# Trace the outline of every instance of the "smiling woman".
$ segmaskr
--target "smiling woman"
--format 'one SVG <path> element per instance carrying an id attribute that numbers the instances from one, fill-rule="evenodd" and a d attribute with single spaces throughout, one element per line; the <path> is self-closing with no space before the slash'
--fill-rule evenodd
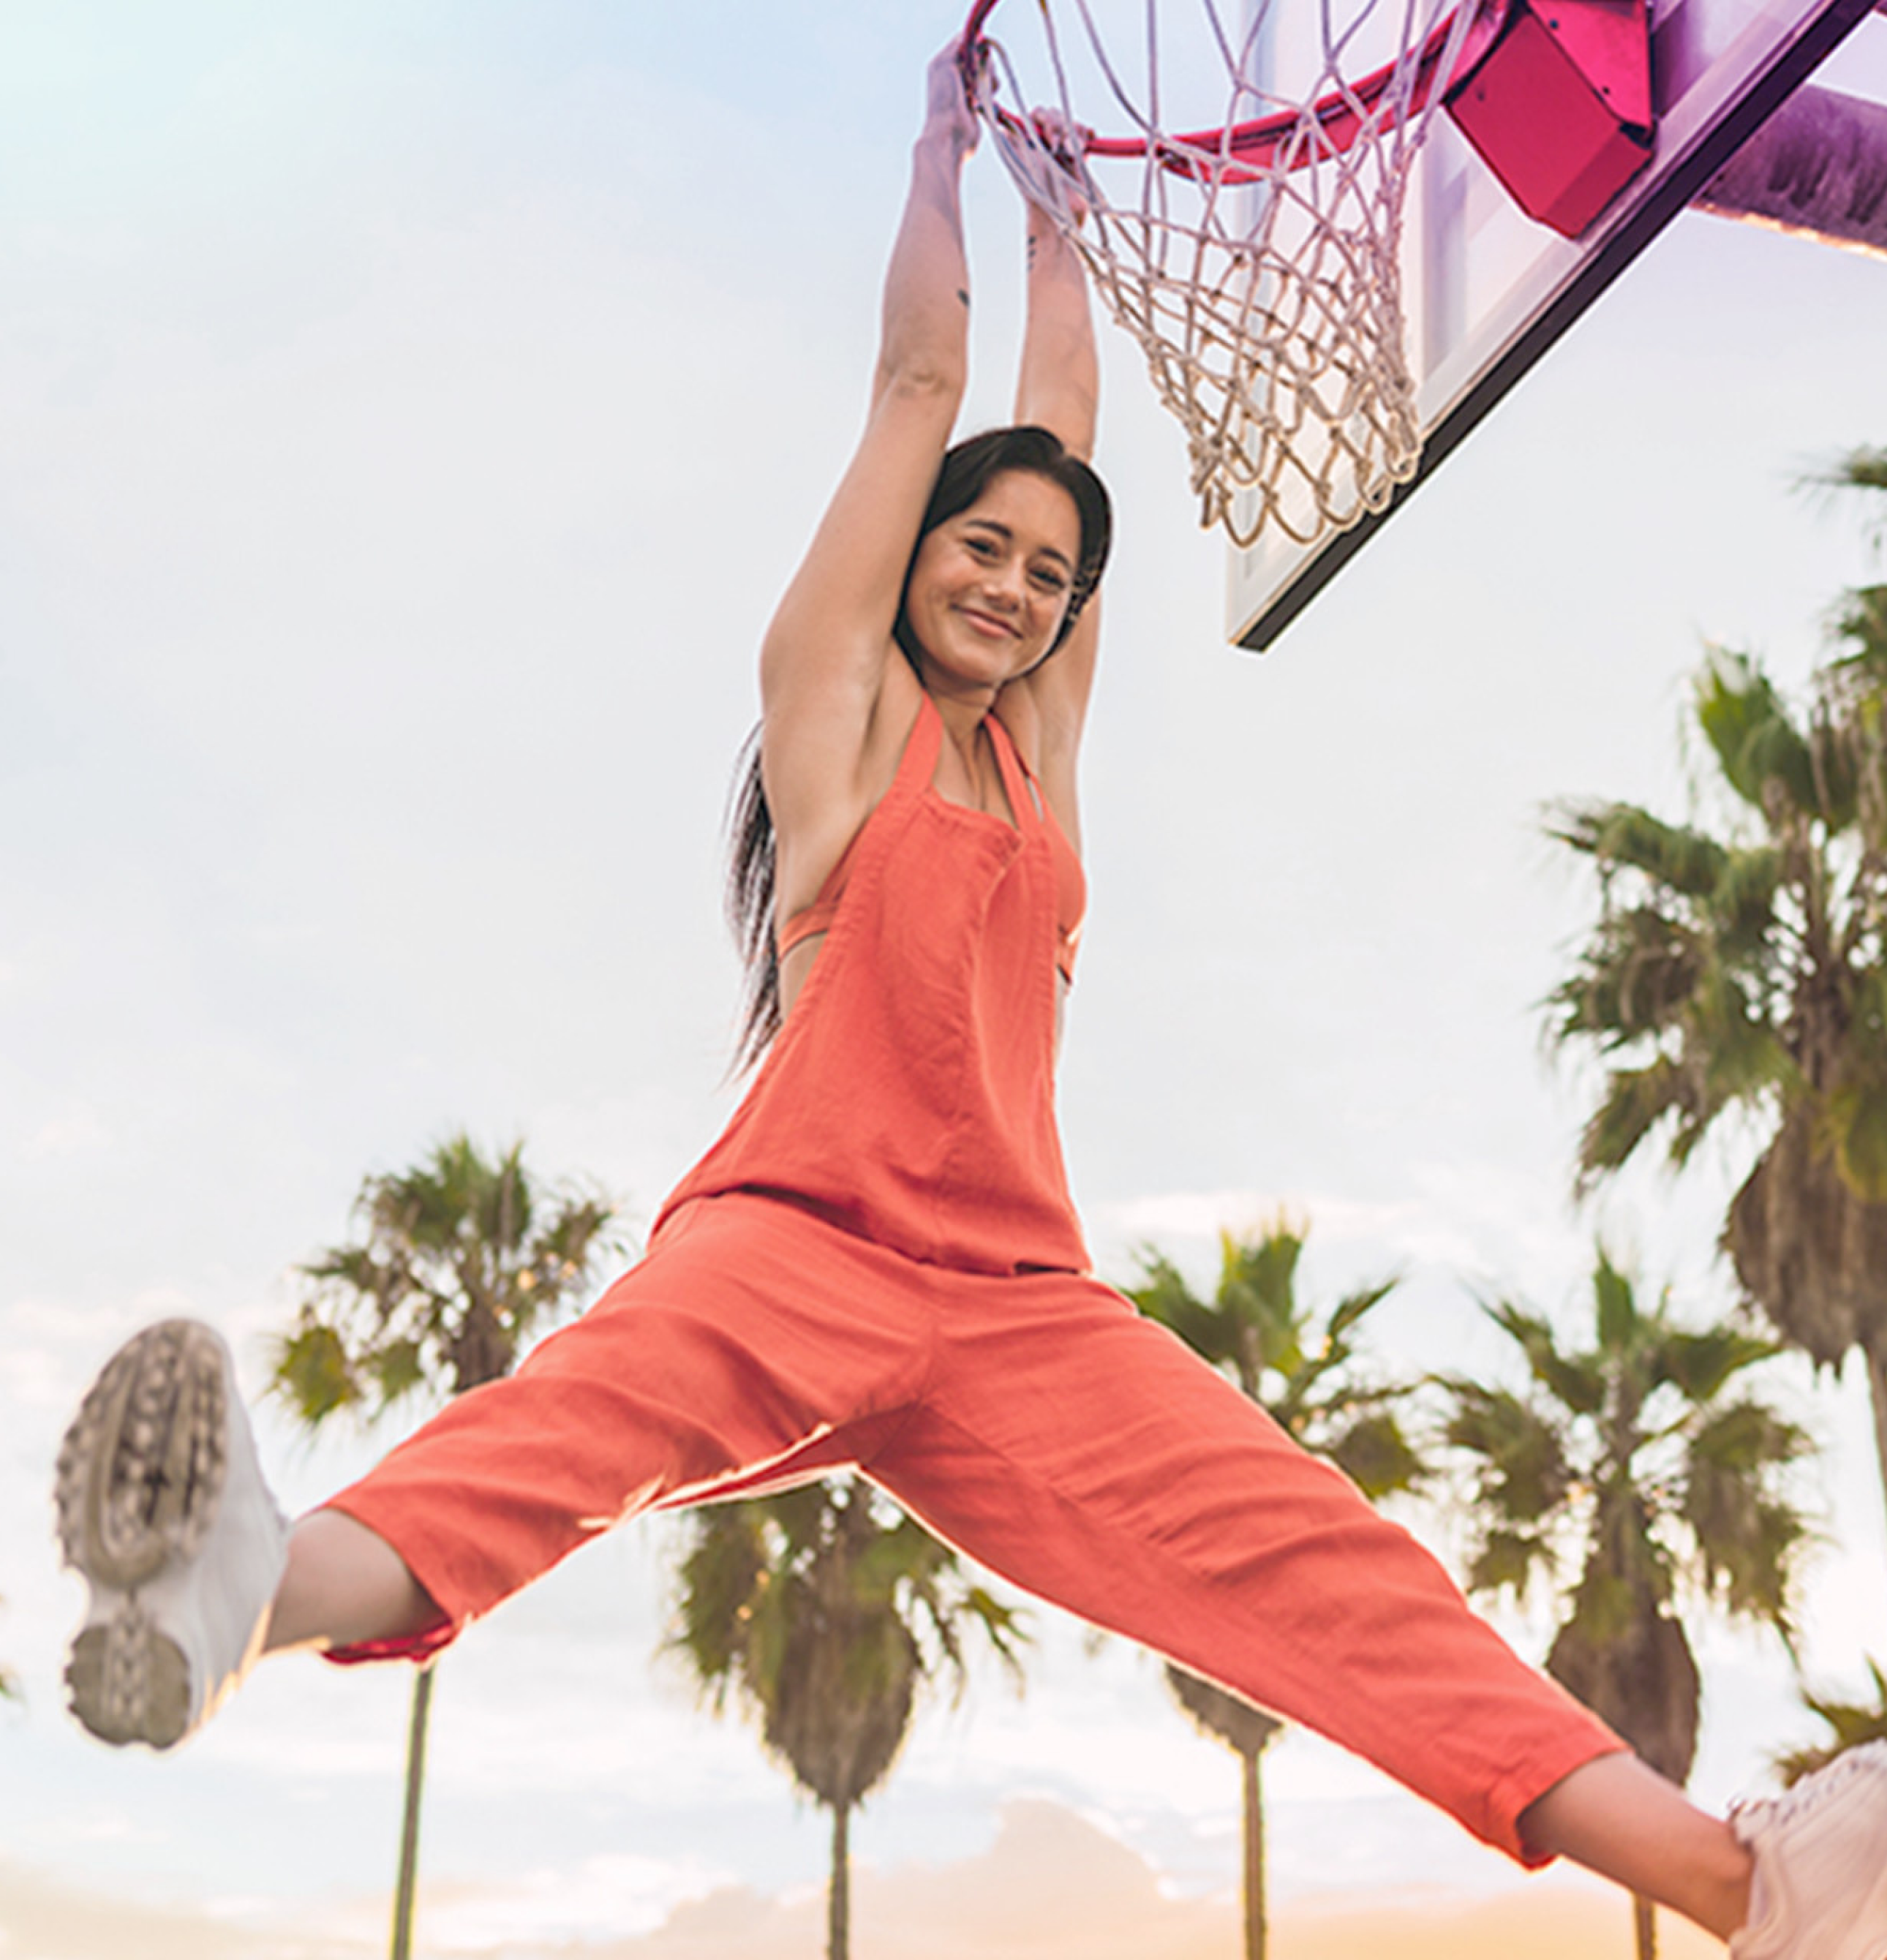
<path id="1" fill-rule="evenodd" d="M 762 721 L 749 809 L 773 851 L 735 860 L 748 945 L 778 963 L 763 1061 L 727 1129 L 667 1200 L 642 1262 L 505 1379 L 466 1394 L 291 1533 L 261 1481 L 224 1349 L 205 1330 L 168 1322 L 123 1349 L 85 1402 L 61 1461 L 66 1548 L 94 1590 L 70 1678 L 79 1717 L 107 1739 L 167 1745 L 205 1720 L 262 1649 L 317 1648 L 337 1662 L 426 1656 L 587 1541 L 635 1513 L 784 1488 L 846 1466 L 862 1472 L 941 1537 L 1017 1584 L 1360 1753 L 1523 1863 L 1567 1853 L 1727 1935 L 1758 1911 L 1749 1960 L 1881 1960 L 1887 1759 L 1863 1757 L 1821 1793 L 1726 1822 L 1698 1812 L 1475 1617 L 1436 1561 L 1172 1336 L 1095 1279 L 1064 1175 L 1054 1110 L 1057 1010 L 1081 910 L 1075 768 L 1096 660 L 1106 499 L 1088 470 L 1097 384 L 1085 289 L 1072 248 L 1036 215 L 1015 428 L 950 448 L 964 384 L 966 275 L 957 182 L 976 132 L 956 49 L 937 58 L 886 290 L 882 344 L 863 437 L 762 648 Z M 1843 1885 L 1801 1885 L 1803 1865 L 1840 1870 Z"/>
<path id="2" fill-rule="evenodd" d="M 939 466 L 891 628 L 891 638 L 928 694 L 987 692 L 992 680 L 1006 695 L 1002 723 L 1023 711 L 1023 690 L 1008 683 L 1027 679 L 1073 635 L 1096 590 L 1112 541 L 1108 495 L 1095 473 L 1048 429 L 1026 425 L 985 432 L 948 450 Z M 762 738 L 750 743 L 737 793 L 727 893 L 729 912 L 748 965 L 749 984 L 742 1051 L 751 1061 L 778 1032 L 783 1012 L 810 972 L 816 946 L 800 948 L 829 930 L 862 823 L 853 831 L 807 902 L 781 904 L 777 888 L 778 847 L 766 785 Z M 1072 951 L 1084 905 L 1077 859 L 1066 840 L 1080 836 L 1070 781 L 1059 837 L 1058 917 L 1064 981 L 1072 982 Z M 945 758 L 939 784 L 954 776 L 956 800 L 1015 818 L 996 778 L 975 782 L 967 766 L 951 772 Z M 953 676 L 947 663 L 953 640 L 966 641 L 972 660 L 967 674 Z M 1036 322 L 1054 309 L 1037 292 Z M 1027 350 L 1022 398 L 1029 398 Z M 1039 328 L 1029 344 L 1039 347 L 1048 337 Z M 1084 425 L 1092 429 L 1091 390 Z"/>

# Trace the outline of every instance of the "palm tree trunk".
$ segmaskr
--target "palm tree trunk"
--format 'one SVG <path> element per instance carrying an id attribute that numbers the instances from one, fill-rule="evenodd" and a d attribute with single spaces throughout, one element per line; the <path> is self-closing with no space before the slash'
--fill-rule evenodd
<path id="1" fill-rule="evenodd" d="M 1656 1940 L 1655 1908 L 1651 1899 L 1634 1893 L 1633 1901 L 1634 1917 L 1638 1960 L 1656 1960 Z"/>
<path id="2" fill-rule="evenodd" d="M 410 1960 L 421 1803 L 424 1783 L 426 1744 L 434 1671 L 429 1662 L 418 1668 L 414 1682 L 410 1714 L 403 1818 L 392 1938 L 391 1960 Z"/>
<path id="3" fill-rule="evenodd" d="M 1268 1945 L 1265 1832 L 1261 1780 L 1261 1754 L 1255 1752 L 1242 1755 L 1244 1831 L 1244 1893 L 1246 1960 L 1265 1960 Z"/>
<path id="4" fill-rule="evenodd" d="M 841 1803 L 833 1806 L 831 1871 L 829 1885 L 829 1918 L 828 1960 L 849 1960 L 849 1887 L 848 1839 L 849 1804 Z"/>
<path id="5" fill-rule="evenodd" d="M 1874 1429 L 1883 1496 L 1887 1497 L 1887 1340 L 1881 1341 L 1878 1352 L 1873 1342 L 1863 1340 L 1863 1348 L 1867 1366 Z"/>

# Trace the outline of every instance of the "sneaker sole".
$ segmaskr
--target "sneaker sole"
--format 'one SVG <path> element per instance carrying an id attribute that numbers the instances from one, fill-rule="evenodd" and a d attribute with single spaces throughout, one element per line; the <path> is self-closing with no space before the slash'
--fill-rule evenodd
<path id="1" fill-rule="evenodd" d="M 75 1640 L 65 1675 L 74 1713 L 93 1733 L 112 1743 L 138 1741 L 167 1748 L 185 1732 L 189 1704 L 189 1666 L 174 1643 L 156 1630 L 135 1594 L 174 1562 L 195 1556 L 215 1515 L 227 1474 L 228 1392 L 221 1345 L 205 1327 L 180 1319 L 158 1324 L 133 1338 L 107 1365 L 85 1397 L 60 1447 L 56 1487 L 59 1531 L 65 1558 L 100 1594 L 120 1594 L 104 1621 L 87 1627 Z"/>
<path id="2" fill-rule="evenodd" d="M 158 1631 L 134 1599 L 128 1599 L 107 1623 L 84 1629 L 74 1642 L 65 1674 L 72 1712 L 98 1739 L 117 1746 L 139 1742 L 156 1749 L 168 1749 L 183 1739 L 188 1726 L 191 1696 L 188 1664 L 177 1644 Z"/>

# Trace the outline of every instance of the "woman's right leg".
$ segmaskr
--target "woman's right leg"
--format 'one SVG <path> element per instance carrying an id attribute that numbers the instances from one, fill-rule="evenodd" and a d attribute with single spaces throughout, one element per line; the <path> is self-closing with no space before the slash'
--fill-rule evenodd
<path id="1" fill-rule="evenodd" d="M 177 1323 L 141 1335 L 108 1364 L 69 1432 L 59 1471 L 60 1507 L 68 1560 L 92 1582 L 94 1596 L 68 1669 L 75 1713 L 103 1740 L 169 1747 L 206 1720 L 263 1649 L 317 1648 L 336 1661 L 424 1656 L 588 1538 L 641 1510 L 798 1481 L 870 1452 L 902 1422 L 929 1368 L 929 1324 L 903 1296 L 902 1262 L 784 1204 L 740 1196 L 697 1201 L 582 1319 L 539 1344 L 515 1376 L 460 1396 L 325 1509 L 288 1532 L 261 1479 L 224 1344 L 208 1328 Z M 221 1481 L 197 1473 L 215 1461 L 230 1466 Z"/>
<path id="2" fill-rule="evenodd" d="M 909 1298 L 901 1260 L 781 1201 L 740 1194 L 695 1201 L 671 1221 L 648 1255 L 578 1320 L 541 1342 L 513 1376 L 460 1395 L 298 1531 L 270 1645 L 325 1643 L 337 1661 L 425 1656 L 590 1538 L 641 1512 L 797 1481 L 872 1451 L 883 1431 L 900 1423 L 929 1368 L 930 1322 Z"/>

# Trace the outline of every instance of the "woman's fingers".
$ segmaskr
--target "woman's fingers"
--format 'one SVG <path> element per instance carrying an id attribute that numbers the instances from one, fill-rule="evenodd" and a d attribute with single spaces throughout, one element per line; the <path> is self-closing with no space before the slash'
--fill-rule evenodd
<path id="1" fill-rule="evenodd" d="M 1034 138 L 1024 154 L 1030 167 L 1028 192 L 1045 212 L 1056 217 L 1067 216 L 1078 225 L 1086 217 L 1089 208 L 1082 164 L 1086 139 L 1092 133 L 1056 109 L 1042 107 L 1031 112 L 1028 121 Z"/>

